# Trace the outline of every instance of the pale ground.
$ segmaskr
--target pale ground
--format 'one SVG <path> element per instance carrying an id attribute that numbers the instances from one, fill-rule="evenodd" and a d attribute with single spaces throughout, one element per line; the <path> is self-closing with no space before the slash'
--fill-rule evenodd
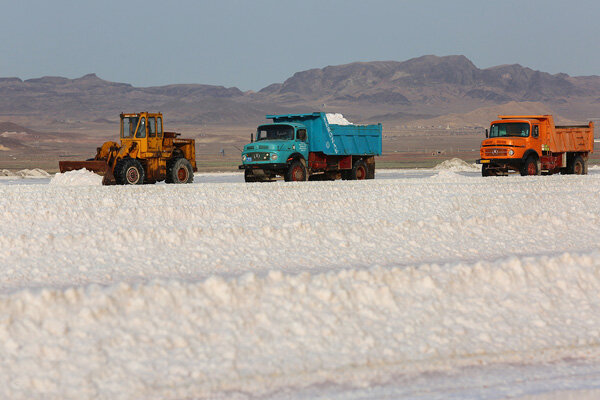
<path id="1" fill-rule="evenodd" d="M 0 177 L 0 268 L 3 278 L 0 287 L 0 397 L 6 398 L 289 399 L 485 399 L 522 398 L 529 400 L 590 399 L 600 396 L 600 170 L 593 168 L 588 176 L 495 177 L 482 179 L 477 168 L 452 162 L 437 170 L 379 170 L 376 181 L 245 184 L 240 173 L 198 174 L 194 185 L 155 185 L 132 187 L 101 187 L 93 176 L 42 177 Z"/>

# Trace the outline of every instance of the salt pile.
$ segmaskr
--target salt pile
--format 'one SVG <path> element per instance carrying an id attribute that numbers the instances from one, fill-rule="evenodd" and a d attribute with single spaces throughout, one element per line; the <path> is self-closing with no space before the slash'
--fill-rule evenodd
<path id="1" fill-rule="evenodd" d="M 14 177 L 31 178 L 41 178 L 50 177 L 49 173 L 42 169 L 37 168 L 33 169 L 25 169 L 15 172 L 13 172 L 7 169 L 0 170 L 0 176 Z"/>
<path id="2" fill-rule="evenodd" d="M 70 171 L 63 173 L 58 173 L 50 180 L 50 185 L 61 186 L 96 186 L 102 184 L 103 177 L 85 169 L 80 169 L 78 170 Z"/>
<path id="3" fill-rule="evenodd" d="M 36 168 L 34 169 L 25 169 L 21 170 L 16 173 L 19 176 L 26 178 L 26 177 L 39 178 L 46 177 L 50 177 L 50 174 L 44 170 L 42 169 Z"/>
<path id="4" fill-rule="evenodd" d="M 432 169 L 437 170 L 445 170 L 457 172 L 465 172 L 478 171 L 479 167 L 473 164 L 470 164 L 458 158 L 452 158 L 452 159 L 444 161 L 437 165 Z"/>
<path id="5" fill-rule="evenodd" d="M 326 116 L 327 120 L 329 124 L 344 125 L 354 125 L 346 119 L 341 113 L 327 113 Z"/>

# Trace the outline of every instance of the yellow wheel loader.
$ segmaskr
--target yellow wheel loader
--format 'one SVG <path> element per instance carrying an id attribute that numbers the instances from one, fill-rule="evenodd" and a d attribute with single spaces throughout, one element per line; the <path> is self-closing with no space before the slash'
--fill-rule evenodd
<path id="1" fill-rule="evenodd" d="M 195 139 L 177 139 L 178 133 L 163 131 L 163 117 L 161 113 L 154 113 L 143 112 L 139 113 L 121 113 L 120 118 L 120 144 L 112 141 L 106 142 L 98 149 L 95 157 L 86 161 L 59 161 L 60 173 L 84 168 L 103 176 L 103 185 L 153 183 L 164 180 L 168 183 L 193 183 L 193 173 L 197 171 L 195 155 Z"/>

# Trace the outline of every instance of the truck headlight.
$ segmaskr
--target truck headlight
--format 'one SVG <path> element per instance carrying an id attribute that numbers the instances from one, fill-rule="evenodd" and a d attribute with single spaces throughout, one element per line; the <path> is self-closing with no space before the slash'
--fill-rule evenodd
<path id="1" fill-rule="evenodd" d="M 242 157 L 242 162 L 245 162 L 246 160 L 246 155 L 243 154 L 241 157 Z"/>
<path id="2" fill-rule="evenodd" d="M 271 155 L 271 159 L 273 160 L 277 160 L 278 159 L 278 155 L 276 153 L 272 153 Z"/>
<path id="3" fill-rule="evenodd" d="M 514 152 L 511 148 L 508 152 L 509 157 L 510 156 L 513 156 L 514 154 Z"/>

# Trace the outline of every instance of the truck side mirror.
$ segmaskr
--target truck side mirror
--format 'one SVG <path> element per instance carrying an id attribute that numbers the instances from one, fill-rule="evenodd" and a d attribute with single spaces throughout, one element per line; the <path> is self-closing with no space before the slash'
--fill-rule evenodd
<path id="1" fill-rule="evenodd" d="M 489 132 L 487 128 L 485 130 L 485 137 L 488 138 L 489 136 Z"/>
<path id="2" fill-rule="evenodd" d="M 252 132 L 251 135 L 250 142 L 253 143 L 254 141 L 254 137 Z"/>
<path id="3" fill-rule="evenodd" d="M 534 125 L 533 130 L 533 137 L 535 138 L 539 137 L 539 127 L 536 125 Z"/>

